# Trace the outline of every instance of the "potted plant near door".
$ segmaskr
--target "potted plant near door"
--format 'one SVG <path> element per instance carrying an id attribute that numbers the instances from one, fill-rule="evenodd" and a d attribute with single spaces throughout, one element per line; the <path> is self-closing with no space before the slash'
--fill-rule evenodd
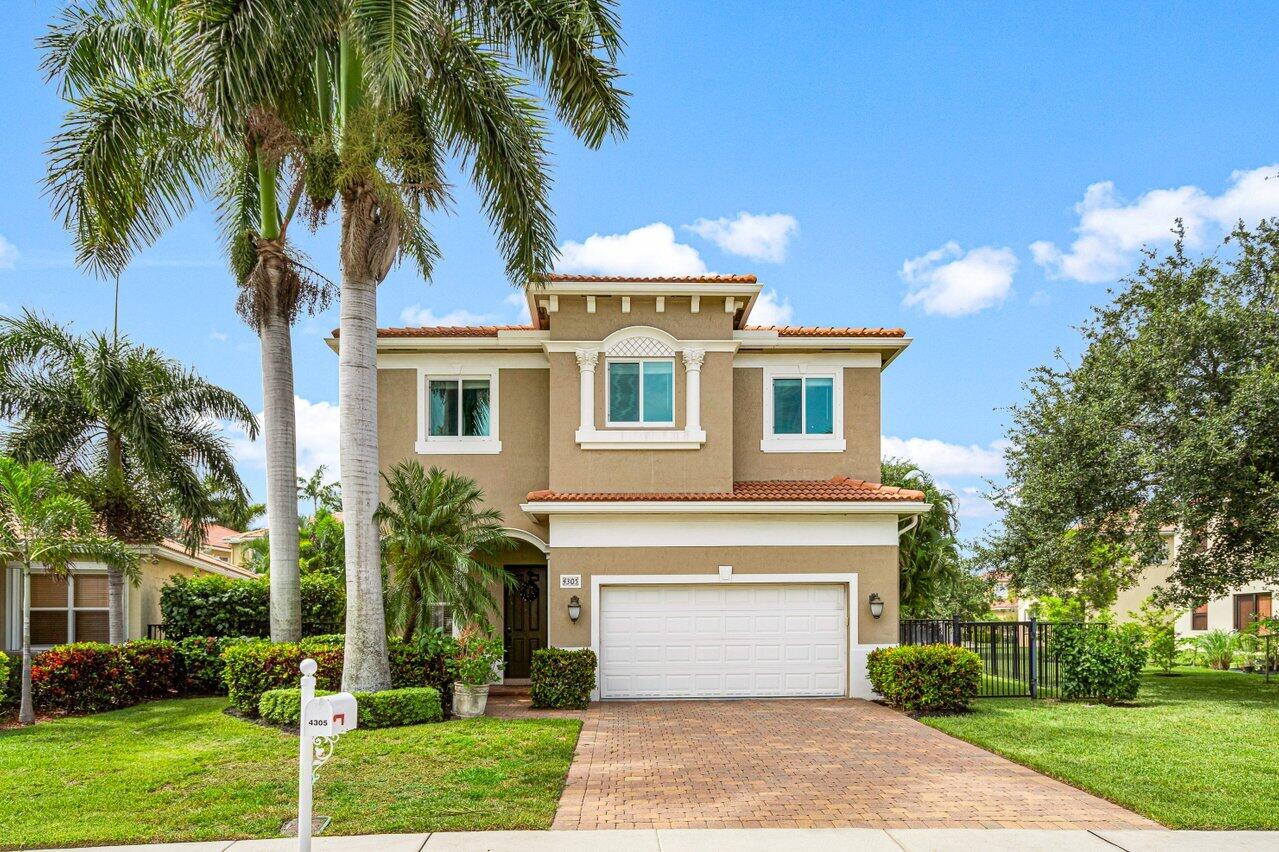
<path id="1" fill-rule="evenodd" d="M 451 669 L 454 679 L 452 714 L 457 717 L 466 718 L 481 716 L 485 713 L 490 684 L 497 680 L 504 654 L 503 640 L 471 624 L 457 638 L 456 652 L 451 663 Z"/>

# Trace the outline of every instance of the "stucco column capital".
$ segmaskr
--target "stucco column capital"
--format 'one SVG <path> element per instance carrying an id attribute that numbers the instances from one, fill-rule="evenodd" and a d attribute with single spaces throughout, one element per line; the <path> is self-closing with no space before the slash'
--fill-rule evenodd
<path id="1" fill-rule="evenodd" d="M 705 351 L 702 349 L 693 348 L 683 349 L 682 356 L 687 371 L 700 371 L 705 357 Z"/>
<path id="2" fill-rule="evenodd" d="M 594 370 L 598 361 L 599 353 L 598 349 L 588 349 L 580 348 L 575 350 L 575 354 L 580 371 L 585 372 Z"/>

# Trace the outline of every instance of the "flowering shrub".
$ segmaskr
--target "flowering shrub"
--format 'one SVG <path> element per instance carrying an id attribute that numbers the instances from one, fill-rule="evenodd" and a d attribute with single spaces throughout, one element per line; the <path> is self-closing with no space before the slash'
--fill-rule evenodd
<path id="1" fill-rule="evenodd" d="M 980 657 L 971 650 L 954 645 L 912 645 L 875 649 L 868 657 L 868 673 L 872 688 L 892 705 L 913 713 L 964 711 L 976 696 L 979 689 L 983 667 Z"/>
<path id="2" fill-rule="evenodd" d="M 501 639 L 487 633 L 472 625 L 467 627 L 456 640 L 456 646 L 449 668 L 458 683 L 474 686 L 491 684 L 496 678 L 494 669 L 504 660 L 504 644 Z"/>
<path id="3" fill-rule="evenodd" d="M 88 713 L 121 708 L 137 703 L 139 692 L 136 672 L 122 646 L 116 646 L 103 643 L 77 643 L 55 647 L 38 655 L 32 663 L 32 679 L 33 701 L 41 712 L 56 711 Z"/>

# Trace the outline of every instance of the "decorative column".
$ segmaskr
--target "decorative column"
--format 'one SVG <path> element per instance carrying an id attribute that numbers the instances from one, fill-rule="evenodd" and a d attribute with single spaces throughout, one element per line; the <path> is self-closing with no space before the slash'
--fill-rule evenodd
<path id="1" fill-rule="evenodd" d="M 704 349 L 684 349 L 682 355 L 686 370 L 686 406 L 685 429 L 691 432 L 700 430 L 700 374 L 705 355 Z"/>
<path id="2" fill-rule="evenodd" d="M 575 353 L 579 367 L 580 389 L 580 431 L 588 434 L 595 431 L 594 413 L 595 405 L 595 370 L 599 353 L 596 349 L 576 349 Z"/>

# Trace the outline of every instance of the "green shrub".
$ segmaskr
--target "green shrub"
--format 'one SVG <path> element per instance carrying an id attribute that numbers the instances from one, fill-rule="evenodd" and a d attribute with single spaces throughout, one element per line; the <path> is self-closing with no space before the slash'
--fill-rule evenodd
<path id="1" fill-rule="evenodd" d="M 175 696 L 185 692 L 186 680 L 183 670 L 183 665 L 174 642 L 162 640 L 134 640 L 119 646 L 125 658 L 133 669 L 139 699 L 155 699 Z"/>
<path id="2" fill-rule="evenodd" d="M 21 661 L 20 656 L 0 651 L 0 709 L 19 704 L 21 677 Z"/>
<path id="3" fill-rule="evenodd" d="M 456 681 L 463 684 L 475 686 L 490 684 L 496 680 L 495 669 L 502 661 L 504 656 L 504 644 L 502 640 L 475 627 L 470 627 L 457 638 L 454 651 L 449 661 L 449 670 Z"/>
<path id="4" fill-rule="evenodd" d="M 356 693 L 358 727 L 363 728 L 385 728 L 442 721 L 443 715 L 439 690 L 428 687 L 408 687 L 372 693 Z M 297 725 L 300 721 L 300 688 L 273 689 L 263 693 L 259 703 L 259 716 L 278 724 Z M 333 694 L 329 691 L 317 690 L 317 696 Z"/>
<path id="5" fill-rule="evenodd" d="M 591 649 L 569 649 L 547 648 L 533 651 L 530 672 L 532 705 L 539 708 L 570 709 L 584 709 L 588 707 L 591 693 L 596 687 L 597 656 Z"/>
<path id="6" fill-rule="evenodd" d="M 950 645 L 908 645 L 873 650 L 868 659 L 868 673 L 872 688 L 892 705 L 911 713 L 954 712 L 966 710 L 978 693 L 983 669 L 980 657 L 972 650 Z"/>
<path id="7" fill-rule="evenodd" d="M 340 683 L 344 652 L 342 643 L 322 644 L 312 641 L 272 644 L 264 639 L 235 643 L 223 652 L 224 681 L 231 704 L 243 713 L 254 715 L 258 714 L 261 696 L 269 690 L 294 688 L 300 683 L 300 662 L 309 656 L 317 662 L 317 690 L 337 689 Z M 393 688 L 432 687 L 439 693 L 448 681 L 445 658 L 437 647 L 429 644 L 411 645 L 392 639 L 388 644 Z"/>
<path id="8" fill-rule="evenodd" d="M 1192 640 L 1205 664 L 1216 669 L 1227 670 L 1231 668 L 1236 653 L 1239 647 L 1238 639 L 1234 633 L 1217 629 L 1196 637 Z"/>
<path id="9" fill-rule="evenodd" d="M 103 643 L 76 643 L 55 647 L 36 656 L 32 663 L 32 693 L 35 706 L 40 712 L 59 711 L 78 713 L 89 713 L 116 709 L 136 704 L 140 697 L 135 672 L 122 647 Z"/>
<path id="10" fill-rule="evenodd" d="M 1147 661 L 1147 651 L 1141 627 L 1133 623 L 1114 627 L 1096 624 L 1056 625 L 1050 643 L 1050 652 L 1056 655 L 1060 668 L 1061 697 L 1068 699 L 1095 699 L 1107 705 L 1134 700 L 1140 686 L 1140 674 Z"/>
<path id="11" fill-rule="evenodd" d="M 191 636 L 248 637 L 265 637 L 269 635 L 269 578 L 234 579 L 217 575 L 186 577 L 174 575 L 161 588 L 161 610 L 166 638 L 178 640 Z M 343 620 L 345 608 L 345 590 L 341 580 L 331 575 L 316 573 L 301 577 L 302 630 L 304 635 L 330 631 Z"/>
<path id="12" fill-rule="evenodd" d="M 193 695 L 221 695 L 227 693 L 223 675 L 225 664 L 221 655 L 231 645 L 254 640 L 226 639 L 215 637 L 192 636 L 182 639 L 175 643 L 184 680 L 184 692 Z"/>

